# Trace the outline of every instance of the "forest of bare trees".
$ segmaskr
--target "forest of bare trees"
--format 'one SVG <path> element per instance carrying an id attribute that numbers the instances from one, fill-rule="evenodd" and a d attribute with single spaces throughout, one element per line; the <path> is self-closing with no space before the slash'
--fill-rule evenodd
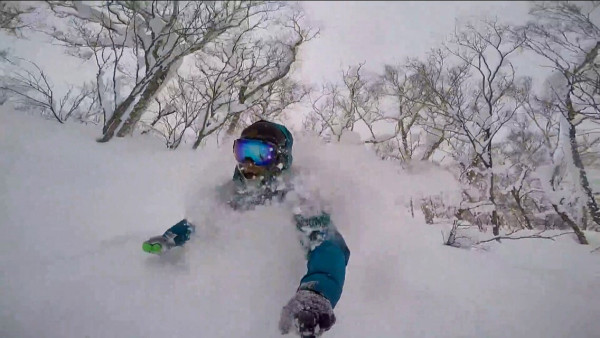
<path id="1" fill-rule="evenodd" d="M 341 76 L 315 89 L 290 77 L 304 45 L 318 37 L 318 28 L 308 25 L 301 7 L 288 2 L 238 1 L 200 2 L 155 1 L 103 1 L 99 2 L 49 1 L 37 3 L 37 8 L 17 2 L 1 2 L 0 26 L 6 32 L 26 38 L 30 31 L 43 32 L 72 55 L 95 62 L 96 74 L 81 87 L 72 88 L 64 95 L 55 95 L 51 78 L 36 63 L 1 53 L 4 72 L 0 84 L 2 101 L 12 100 L 24 109 L 36 110 L 61 123 L 72 120 L 101 125 L 98 142 L 108 142 L 115 137 L 145 134 L 159 135 L 170 150 L 185 145 L 199 150 L 204 140 L 215 135 L 231 135 L 258 118 L 284 121 L 301 104 L 309 107 L 302 118 L 305 130 L 337 143 L 345 132 L 361 130 L 365 145 L 382 159 L 408 166 L 417 161 L 430 162 L 451 172 L 463 188 L 460 203 L 446 200 L 443 196 L 424 196 L 410 205 L 421 211 L 428 223 L 442 220 L 490 231 L 499 238 L 501 230 L 538 229 L 569 229 L 581 244 L 587 244 L 584 230 L 600 231 L 600 192 L 591 182 L 590 171 L 600 169 L 600 11 L 598 2 L 532 2 L 529 23 L 513 27 L 495 19 L 459 24 L 451 38 L 439 46 L 433 46 L 425 58 L 412 58 L 377 69 L 368 68 L 369 61 L 340 69 Z M 538 61 L 548 78 L 537 85 L 515 65 L 527 55 Z M 43 12 L 49 19 L 41 23 L 29 23 L 28 14 Z"/>

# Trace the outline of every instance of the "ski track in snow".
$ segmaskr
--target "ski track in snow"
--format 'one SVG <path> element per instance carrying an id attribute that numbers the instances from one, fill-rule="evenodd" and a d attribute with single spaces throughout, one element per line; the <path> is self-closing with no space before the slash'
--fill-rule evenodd
<path id="1" fill-rule="evenodd" d="M 0 222 L 3 238 L 0 253 L 0 337 L 280 337 L 277 328 L 280 309 L 293 294 L 306 267 L 289 212 L 278 206 L 260 207 L 253 211 L 242 213 L 214 206 L 211 188 L 231 177 L 234 163 L 228 145 L 197 151 L 166 151 L 159 141 L 144 137 L 117 140 L 103 145 L 94 142 L 100 129 L 73 124 L 63 125 L 5 110 L 0 112 Z M 338 322 L 324 337 L 598 337 L 600 305 L 600 254 L 588 253 L 600 244 L 599 234 L 589 234 L 592 245 L 584 248 L 565 235 L 555 241 L 525 240 L 489 244 L 486 250 L 465 250 L 441 246 L 440 226 L 427 226 L 418 214 L 414 220 L 406 207 L 410 197 L 444 189 L 451 194 L 456 188 L 450 177 L 432 168 L 409 174 L 392 163 L 384 163 L 354 142 L 322 144 L 312 138 L 295 135 L 294 166 L 306 175 L 309 188 L 319 188 L 320 195 L 329 202 L 333 220 L 352 250 L 344 292 L 335 310 Z M 191 204 L 212 217 L 209 224 L 200 224 L 194 240 L 162 257 L 150 256 L 142 252 L 141 243 L 150 236 L 157 235 L 182 218 Z"/>

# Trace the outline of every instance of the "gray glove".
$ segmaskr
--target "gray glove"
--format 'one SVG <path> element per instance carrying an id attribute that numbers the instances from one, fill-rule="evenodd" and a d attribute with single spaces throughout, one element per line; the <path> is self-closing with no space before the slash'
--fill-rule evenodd
<path id="1" fill-rule="evenodd" d="M 307 290 L 298 290 L 296 294 L 282 309 L 279 325 L 279 329 L 282 334 L 288 334 L 294 322 L 296 331 L 301 337 L 314 337 L 319 336 L 324 332 L 330 329 L 334 324 L 336 320 L 331 304 L 328 299 L 313 291 Z"/>

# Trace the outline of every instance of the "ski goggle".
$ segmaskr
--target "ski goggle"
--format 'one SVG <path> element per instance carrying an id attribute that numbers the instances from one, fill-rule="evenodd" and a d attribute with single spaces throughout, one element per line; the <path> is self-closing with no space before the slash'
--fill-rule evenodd
<path id="1" fill-rule="evenodd" d="M 257 166 L 268 166 L 274 163 L 277 158 L 277 150 L 275 145 L 269 142 L 251 139 L 238 139 L 234 141 L 233 149 L 236 160 L 240 163 L 250 160 Z"/>

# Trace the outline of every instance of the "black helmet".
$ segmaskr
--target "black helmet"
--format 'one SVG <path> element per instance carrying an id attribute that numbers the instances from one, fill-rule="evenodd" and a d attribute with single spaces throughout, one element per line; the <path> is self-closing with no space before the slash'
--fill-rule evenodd
<path id="1" fill-rule="evenodd" d="M 253 123 L 242 131 L 240 138 L 247 139 L 253 139 L 265 141 L 272 143 L 276 145 L 281 158 L 278 162 L 283 165 L 282 170 L 288 169 L 291 165 L 293 159 L 292 155 L 293 137 L 287 128 L 280 124 L 263 120 Z"/>

